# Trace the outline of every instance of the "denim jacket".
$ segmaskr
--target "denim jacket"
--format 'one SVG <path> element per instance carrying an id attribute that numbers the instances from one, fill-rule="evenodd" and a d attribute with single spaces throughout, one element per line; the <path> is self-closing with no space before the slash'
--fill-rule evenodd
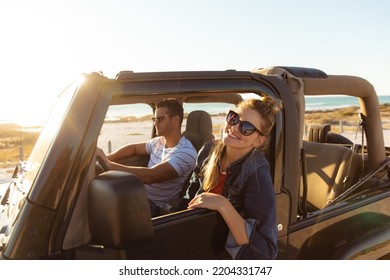
<path id="1" fill-rule="evenodd" d="M 227 239 L 225 245 L 225 249 L 229 252 L 233 259 L 275 259 L 277 255 L 277 232 L 276 209 L 276 202 L 274 189 L 270 171 L 269 163 L 260 151 L 254 150 L 249 153 L 239 160 L 233 163 L 226 169 L 227 175 L 222 194 L 223 196 L 227 197 L 235 208 L 245 220 L 246 231 L 249 239 L 249 243 L 241 246 L 236 244 L 230 232 L 227 235 Z M 186 194 L 190 197 L 194 197 L 195 192 L 200 193 L 203 191 L 202 182 L 200 171 L 204 161 L 208 160 L 208 156 L 215 142 L 208 142 L 202 148 L 199 153 L 196 167 Z"/>

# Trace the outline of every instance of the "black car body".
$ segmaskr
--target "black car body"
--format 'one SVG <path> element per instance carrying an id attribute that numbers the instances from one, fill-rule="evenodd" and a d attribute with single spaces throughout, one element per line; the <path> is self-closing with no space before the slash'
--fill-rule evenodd
<path id="1" fill-rule="evenodd" d="M 85 74 L 61 94 L 28 160 L 19 164 L 17 174 L 2 198 L 0 226 L 0 250 L 2 259 L 230 259 L 223 247 L 224 240 L 218 240 L 218 228 L 223 221 L 216 212 L 203 209 L 176 211 L 151 219 L 142 183 L 132 174 L 114 171 L 97 172 L 96 147 L 110 106 L 141 103 L 147 105 L 153 114 L 155 102 L 165 97 L 174 97 L 184 104 L 204 104 L 213 103 L 236 104 L 243 99 L 243 95 L 255 96 L 268 95 L 282 103 L 271 137 L 271 147 L 268 157 L 271 167 L 277 203 L 279 242 L 278 259 L 371 259 L 390 258 L 390 191 L 387 150 L 384 144 L 377 96 L 371 84 L 361 78 L 349 76 L 330 76 L 319 70 L 293 67 L 274 67 L 250 71 L 178 72 L 136 73 L 129 71 L 119 73 L 115 79 L 109 79 L 97 73 Z M 366 144 L 360 145 L 334 144 L 304 140 L 304 95 L 354 95 L 360 100 Z M 127 164 L 145 165 L 145 158 L 130 158 L 122 161 Z M 336 190 L 336 194 L 324 205 L 324 192 L 327 197 Z M 156 135 L 151 124 L 149 138 Z"/>

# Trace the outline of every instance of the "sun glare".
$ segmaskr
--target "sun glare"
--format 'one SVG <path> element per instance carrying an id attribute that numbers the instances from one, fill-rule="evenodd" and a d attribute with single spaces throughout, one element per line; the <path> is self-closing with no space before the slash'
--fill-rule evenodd
<path id="1" fill-rule="evenodd" d="M 42 78 L 35 78 L 34 80 L 24 79 L 13 82 L 17 86 L 10 86 L 6 87 L 3 84 L 0 88 L 1 107 L 0 114 L 0 123 L 15 123 L 20 125 L 29 127 L 34 126 L 42 126 L 51 110 L 58 96 L 72 81 L 72 79 L 68 79 L 67 81 L 59 79 L 52 79 L 50 76 L 49 80 Z"/>
<path id="2" fill-rule="evenodd" d="M 0 37 L 7 38 L 8 43 L 0 44 L 0 76 L 2 80 L 0 87 L 0 123 L 15 123 L 25 126 L 41 126 L 50 112 L 56 98 L 83 70 L 79 70 L 84 66 L 80 60 L 76 48 L 72 48 L 70 44 L 73 35 L 69 26 L 73 26 L 67 21 L 62 21 L 58 19 L 65 13 L 52 5 L 51 9 L 56 13 L 49 13 L 44 9 L 37 9 L 34 3 L 26 1 L 23 5 L 15 0 L 0 4 L 1 11 L 9 11 L 5 13 L 0 11 L 0 24 L 7 27 L 0 30 Z M 52 32 L 55 27 L 56 32 Z"/>

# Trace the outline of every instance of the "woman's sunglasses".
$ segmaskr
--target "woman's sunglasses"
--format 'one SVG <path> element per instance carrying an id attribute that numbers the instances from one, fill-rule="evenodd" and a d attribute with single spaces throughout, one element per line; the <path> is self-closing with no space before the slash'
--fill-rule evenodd
<path id="1" fill-rule="evenodd" d="M 266 136 L 258 129 L 251 123 L 247 121 L 240 121 L 240 119 L 239 115 L 235 112 L 231 110 L 230 110 L 227 115 L 226 118 L 226 122 L 231 126 L 233 126 L 239 123 L 239 130 L 242 135 L 247 136 L 251 135 L 252 134 L 256 131 L 261 135 L 264 136 Z"/>

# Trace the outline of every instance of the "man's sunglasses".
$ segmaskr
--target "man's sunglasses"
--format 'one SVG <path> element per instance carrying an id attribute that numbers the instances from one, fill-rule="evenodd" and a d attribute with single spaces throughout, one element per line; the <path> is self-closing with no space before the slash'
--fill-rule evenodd
<path id="1" fill-rule="evenodd" d="M 251 135 L 252 134 L 256 131 L 261 135 L 263 136 L 267 136 L 264 134 L 251 123 L 247 121 L 240 121 L 240 119 L 239 115 L 235 112 L 231 110 L 230 110 L 227 115 L 226 118 L 226 122 L 231 126 L 233 126 L 239 123 L 239 130 L 242 135 L 247 136 Z"/>
<path id="2" fill-rule="evenodd" d="M 159 123 L 165 119 L 167 117 L 172 116 L 169 114 L 167 114 L 163 116 L 159 116 L 153 117 L 151 118 L 153 122 L 155 122 Z"/>

